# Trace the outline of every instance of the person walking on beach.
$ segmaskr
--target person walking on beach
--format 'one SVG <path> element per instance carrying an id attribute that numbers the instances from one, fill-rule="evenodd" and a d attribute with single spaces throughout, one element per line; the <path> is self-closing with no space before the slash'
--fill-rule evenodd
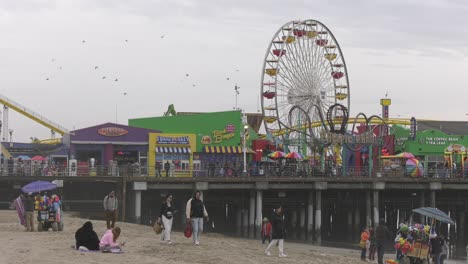
<path id="1" fill-rule="evenodd" d="M 375 231 L 372 227 L 370 228 L 369 229 L 369 260 L 370 262 L 374 262 L 375 261 L 376 245 Z"/>
<path id="2" fill-rule="evenodd" d="M 270 219 L 270 221 L 272 225 L 272 240 L 268 246 L 265 250 L 265 254 L 269 256 L 271 255 L 270 250 L 271 247 L 277 244 L 278 244 L 279 256 L 280 257 L 287 257 L 287 256 L 284 252 L 284 246 L 285 226 L 283 214 L 283 209 L 281 205 L 275 209 L 275 212 Z"/>
<path id="3" fill-rule="evenodd" d="M 174 209 L 172 203 L 172 195 L 168 194 L 162 203 L 160 211 L 160 215 L 158 219 L 158 223 L 162 223 L 164 227 L 163 235 L 162 239 L 163 241 L 167 241 L 168 244 L 172 244 L 171 238 L 171 234 L 173 219 Z"/>
<path id="4" fill-rule="evenodd" d="M 385 219 L 381 218 L 383 219 L 380 219 L 379 224 L 376 229 L 376 244 L 377 248 L 378 264 L 383 264 L 383 258 L 385 250 L 384 246 L 386 241 L 391 239 L 391 235 L 390 232 L 385 224 Z"/>
<path id="5" fill-rule="evenodd" d="M 118 201 L 115 195 L 115 191 L 111 191 L 104 199 L 103 204 L 105 212 L 105 216 L 106 220 L 107 228 L 108 229 L 114 228 L 116 219 L 117 217 Z"/>
<path id="6" fill-rule="evenodd" d="M 29 231 L 34 232 L 34 212 L 35 202 L 33 198 L 32 193 L 28 193 L 26 197 L 24 197 L 23 202 L 24 209 L 25 213 L 26 225 L 26 231 Z"/>
<path id="7" fill-rule="evenodd" d="M 361 256 L 361 260 L 365 261 L 366 259 L 367 245 L 370 237 L 369 232 L 367 227 L 365 227 L 362 232 L 360 238 Z"/>
<path id="8" fill-rule="evenodd" d="M 201 196 L 201 192 L 197 190 L 192 198 L 187 201 L 186 208 L 186 217 L 187 225 L 190 221 L 193 229 L 192 237 L 193 235 L 193 241 L 195 245 L 199 245 L 200 241 L 200 236 L 203 231 L 203 219 L 204 217 L 208 223 L 208 214 L 205 207 L 203 202 L 200 198 Z"/>
<path id="9" fill-rule="evenodd" d="M 169 161 L 165 161 L 167 162 L 164 164 L 164 169 L 166 173 L 166 177 L 169 177 L 169 173 L 170 167 Z"/>

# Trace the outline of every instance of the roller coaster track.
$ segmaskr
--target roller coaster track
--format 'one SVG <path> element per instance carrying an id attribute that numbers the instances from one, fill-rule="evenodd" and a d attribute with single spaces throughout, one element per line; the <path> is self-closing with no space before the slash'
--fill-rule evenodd
<path id="1" fill-rule="evenodd" d="M 311 127 L 315 127 L 322 126 L 322 122 L 318 121 L 310 123 L 305 123 L 299 126 L 292 127 L 291 129 L 284 129 L 276 131 L 271 131 L 271 135 L 276 137 L 279 136 L 290 133 L 291 131 L 305 129 Z M 387 125 L 390 124 L 406 125 L 410 125 L 410 119 L 402 118 L 385 118 L 387 119 L 383 119 Z M 348 120 L 348 124 L 351 124 L 355 122 L 357 124 L 362 123 L 366 123 L 366 120 L 364 118 L 360 118 L 354 119 L 355 118 L 351 118 Z M 377 124 L 375 125 L 383 124 L 382 120 L 377 119 L 373 119 L 369 121 L 372 124 Z M 343 121 L 341 120 L 337 119 L 332 121 L 335 124 L 339 124 Z M 428 120 L 419 120 L 422 121 L 430 121 Z"/>
<path id="2" fill-rule="evenodd" d="M 62 126 L 50 120 L 35 112 L 8 98 L 7 97 L 0 94 L 0 103 L 13 110 L 21 114 L 42 125 L 62 135 L 71 133 L 69 131 L 69 130 Z"/>

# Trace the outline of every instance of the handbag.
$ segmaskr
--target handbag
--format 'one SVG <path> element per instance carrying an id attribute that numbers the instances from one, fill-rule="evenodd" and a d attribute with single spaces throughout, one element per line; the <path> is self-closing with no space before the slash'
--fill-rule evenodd
<path id="1" fill-rule="evenodd" d="M 162 232 L 162 227 L 160 223 L 157 222 L 159 221 L 155 221 L 153 228 L 154 232 L 157 234 L 161 234 Z"/>
<path id="2" fill-rule="evenodd" d="M 192 235 L 192 226 L 190 222 L 188 222 L 185 227 L 184 234 L 184 235 L 186 238 L 190 238 Z"/>

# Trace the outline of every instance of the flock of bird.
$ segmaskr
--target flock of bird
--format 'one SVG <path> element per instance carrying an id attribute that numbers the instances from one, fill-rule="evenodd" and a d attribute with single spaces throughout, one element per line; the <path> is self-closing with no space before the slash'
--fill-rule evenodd
<path id="1" fill-rule="evenodd" d="M 119 79 L 116 77 L 109 78 L 104 73 L 103 75 L 102 73 L 97 75 L 100 76 L 102 80 L 110 79 L 112 80 L 113 78 L 113 82 L 119 82 Z M 102 70 L 101 69 L 100 66 L 96 65 L 95 64 L 94 69 L 94 70 L 98 72 Z M 192 76 L 188 73 L 185 74 L 185 79 L 190 80 Z M 86 46 L 87 41 L 82 39 L 81 43 Z M 58 70 L 62 70 L 64 68 L 60 65 L 56 67 Z M 192 81 L 193 82 L 189 82 L 192 84 L 192 87 L 197 87 L 197 84 Z M 53 78 L 49 76 L 44 79 L 47 81 L 49 81 Z M 225 81 L 230 81 L 231 77 L 227 76 Z M 166 35 L 160 35 L 160 39 L 164 39 Z M 179 83 L 183 83 L 186 81 L 182 78 Z M 130 41 L 126 38 L 123 42 L 127 43 Z M 52 58 L 52 63 L 56 62 L 56 58 Z M 123 92 L 122 95 L 127 95 L 127 92 Z M 235 69 L 235 72 L 239 72 L 239 69 Z"/>

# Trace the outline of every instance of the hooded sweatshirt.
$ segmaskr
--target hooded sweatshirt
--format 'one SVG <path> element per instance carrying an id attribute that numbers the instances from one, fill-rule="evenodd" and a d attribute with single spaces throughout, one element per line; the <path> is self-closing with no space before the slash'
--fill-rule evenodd
<path id="1" fill-rule="evenodd" d="M 75 236 L 76 242 L 76 246 L 77 250 L 80 246 L 84 246 L 90 250 L 99 250 L 99 239 L 96 233 L 93 229 L 92 223 L 88 221 L 80 228 L 76 231 Z"/>
<path id="2" fill-rule="evenodd" d="M 186 218 L 197 218 L 208 217 L 208 214 L 204 205 L 203 201 L 200 199 L 196 199 L 194 194 L 194 197 L 188 200 L 186 207 Z"/>

